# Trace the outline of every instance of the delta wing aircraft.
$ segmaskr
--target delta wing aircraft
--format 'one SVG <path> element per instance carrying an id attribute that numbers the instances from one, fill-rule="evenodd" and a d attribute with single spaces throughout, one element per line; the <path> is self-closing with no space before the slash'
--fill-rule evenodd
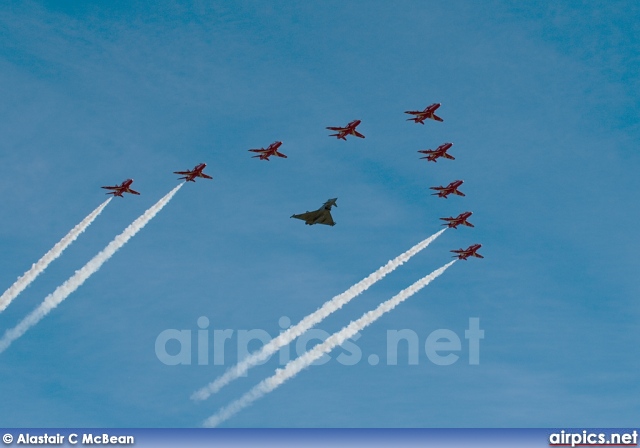
<path id="1" fill-rule="evenodd" d="M 317 210 L 300 214 L 295 214 L 290 217 L 298 219 L 305 221 L 306 225 L 322 224 L 332 226 L 336 225 L 330 212 L 332 206 L 338 207 L 336 202 L 337 198 L 327 200 L 322 207 Z"/>

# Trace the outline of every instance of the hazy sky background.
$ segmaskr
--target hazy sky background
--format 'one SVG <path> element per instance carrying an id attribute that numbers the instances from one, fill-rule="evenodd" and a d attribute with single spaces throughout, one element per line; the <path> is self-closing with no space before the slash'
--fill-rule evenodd
<path id="1" fill-rule="evenodd" d="M 235 427 L 452 427 L 637 426 L 640 407 L 638 240 L 640 69 L 640 5 L 636 2 L 435 2 L 167 2 L 5 2 L 0 8 L 0 211 L 0 287 L 2 291 L 105 198 L 102 187 L 131 177 L 142 196 L 116 198 L 85 234 L 1 315 L 0 332 L 12 327 L 178 181 L 172 173 L 205 161 L 214 180 L 185 185 L 171 203 L 89 281 L 0 356 L 0 420 L 4 426 L 193 427 L 267 376 L 279 365 L 276 356 L 204 403 L 194 404 L 188 396 L 235 364 L 236 336 L 229 343 L 224 366 L 196 365 L 196 319 L 207 316 L 213 329 L 263 329 L 276 336 L 282 315 L 296 321 L 441 227 L 438 218 L 470 210 L 475 229 L 447 230 L 432 246 L 319 326 L 332 333 L 450 259 L 450 250 L 481 242 L 484 259 L 457 263 L 434 283 L 360 334 L 361 363 L 344 367 L 335 360 L 310 369 L 224 424 Z M 156 336 L 172 327 L 194 332 L 193 365 L 166 366 L 155 355 Z M 422 347 L 429 333 L 442 327 L 456 332 L 463 340 L 459 362 L 447 367 L 432 364 Z M 408 365 L 405 345 L 396 366 L 386 365 L 386 331 L 411 328 L 421 338 L 419 365 Z M 313 209 L 336 196 L 335 227 L 307 225 L 288 216 Z M 465 331 L 470 317 L 478 317 L 485 333 L 478 365 L 469 365 Z M 443 123 L 413 124 L 402 111 L 422 108 L 439 101 Z M 343 125 L 356 118 L 366 139 L 329 139 L 325 126 Z M 426 163 L 416 151 L 434 147 L 452 140 L 455 159 Z M 259 161 L 246 151 L 277 140 L 288 159 Z M 466 197 L 436 198 L 427 188 L 463 178 Z M 366 363 L 369 353 L 382 356 L 379 366 Z"/>

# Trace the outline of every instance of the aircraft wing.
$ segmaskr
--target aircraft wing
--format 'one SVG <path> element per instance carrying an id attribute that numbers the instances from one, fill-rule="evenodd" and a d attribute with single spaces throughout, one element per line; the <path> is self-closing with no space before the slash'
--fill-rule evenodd
<path id="1" fill-rule="evenodd" d="M 312 212 L 307 212 L 300 214 L 295 214 L 290 217 L 294 218 L 299 219 L 306 221 L 313 221 L 319 215 L 319 211 L 314 211 Z"/>
<path id="2" fill-rule="evenodd" d="M 116 190 L 120 189 L 120 186 L 104 186 L 100 188 L 111 190 Z"/>
<path id="3" fill-rule="evenodd" d="M 327 211 L 324 211 L 319 219 L 316 219 L 315 224 L 322 224 L 332 226 L 336 225 L 335 224 L 335 223 L 330 212 L 331 211 L 325 210 Z"/>
<path id="4" fill-rule="evenodd" d="M 326 210 L 319 210 L 315 211 L 309 212 L 290 216 L 293 218 L 304 220 L 307 224 L 311 225 L 316 224 L 323 224 L 332 226 L 336 224 L 335 223 L 331 215 L 330 211 Z"/>
<path id="5" fill-rule="evenodd" d="M 200 173 L 201 175 L 201 177 L 208 179 L 214 179 L 211 176 L 204 173 Z"/>
<path id="6" fill-rule="evenodd" d="M 266 149 L 249 149 L 248 151 L 259 153 L 263 153 L 267 151 Z"/>
<path id="7" fill-rule="evenodd" d="M 191 175 L 194 173 L 191 171 L 176 171 L 178 172 L 174 172 L 174 174 L 187 175 Z"/>
<path id="8" fill-rule="evenodd" d="M 130 189 L 128 189 L 127 192 L 135 195 L 140 195 L 140 193 L 134 190 Z"/>
<path id="9" fill-rule="evenodd" d="M 355 136 L 359 137 L 360 138 L 365 138 L 365 136 L 359 132 L 355 130 L 354 131 Z"/>
<path id="10" fill-rule="evenodd" d="M 347 130 L 347 128 L 341 127 L 327 127 L 328 130 L 336 131 L 341 132 L 346 132 Z"/>
<path id="11" fill-rule="evenodd" d="M 442 157 L 453 160 L 455 160 L 455 158 L 447 153 L 446 152 L 442 154 Z"/>

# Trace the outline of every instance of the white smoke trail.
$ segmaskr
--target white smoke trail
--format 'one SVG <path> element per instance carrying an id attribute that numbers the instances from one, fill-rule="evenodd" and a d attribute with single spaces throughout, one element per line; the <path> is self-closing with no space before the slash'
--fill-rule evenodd
<path id="1" fill-rule="evenodd" d="M 98 207 L 79 223 L 50 250 L 39 260 L 33 264 L 31 268 L 15 281 L 13 285 L 6 290 L 0 297 L 0 312 L 4 311 L 15 298 L 25 289 L 56 259 L 62 254 L 64 250 L 80 236 L 100 214 L 112 198 L 109 198 Z"/>
<path id="2" fill-rule="evenodd" d="M 101 266 L 146 225 L 168 203 L 183 184 L 180 184 L 147 210 L 109 243 L 106 247 L 52 293 L 45 298 L 43 302 L 14 328 L 7 330 L 0 341 L 0 353 L 6 350 L 12 342 L 21 336 L 30 328 L 36 324 L 52 310 L 56 307 L 87 280 L 90 276 L 99 270 Z"/>
<path id="3" fill-rule="evenodd" d="M 208 385 L 192 394 L 191 399 L 196 400 L 204 400 L 216 393 L 222 388 L 239 377 L 244 375 L 249 369 L 266 360 L 281 348 L 285 346 L 359 295 L 425 248 L 447 229 L 444 229 L 417 244 L 356 284 L 352 286 L 346 291 L 325 302 L 319 309 L 303 318 L 298 324 L 289 328 L 263 346 L 259 351 L 255 352 L 228 370 L 224 374 Z"/>
<path id="4" fill-rule="evenodd" d="M 289 362 L 283 369 L 277 369 L 274 375 L 264 380 L 240 398 L 221 410 L 216 414 L 207 419 L 204 423 L 204 427 L 215 427 L 255 401 L 275 389 L 320 358 L 325 354 L 327 354 L 366 327 L 426 286 L 440 275 L 457 260 L 453 260 L 435 271 L 419 280 L 373 310 L 366 313 L 360 318 L 329 337 L 324 341 L 294 360 Z"/>

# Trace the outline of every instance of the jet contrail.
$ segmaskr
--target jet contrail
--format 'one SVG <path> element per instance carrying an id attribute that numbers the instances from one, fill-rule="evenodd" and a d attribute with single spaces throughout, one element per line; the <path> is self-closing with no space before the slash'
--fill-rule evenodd
<path id="1" fill-rule="evenodd" d="M 48 266 L 52 262 L 60 256 L 66 248 L 78 238 L 100 214 L 112 198 L 109 198 L 98 207 L 79 223 L 50 250 L 27 271 L 20 277 L 16 280 L 14 284 L 5 291 L 0 297 L 0 312 L 4 311 L 14 299 L 36 279 Z"/>
<path id="2" fill-rule="evenodd" d="M 324 341 L 294 360 L 289 362 L 283 369 L 277 369 L 274 375 L 264 380 L 238 399 L 209 418 L 204 423 L 204 427 L 215 427 L 255 401 L 275 389 L 320 358 L 325 354 L 327 354 L 366 327 L 426 286 L 440 275 L 457 260 L 453 260 L 435 271 L 419 280 L 373 310 L 366 313 L 360 318 L 329 337 Z"/>
<path id="3" fill-rule="evenodd" d="M 196 400 L 205 400 L 235 379 L 245 374 L 249 369 L 266 360 L 281 348 L 291 342 L 331 314 L 336 311 L 407 261 L 426 247 L 447 229 L 444 229 L 417 244 L 356 284 L 352 286 L 346 291 L 334 297 L 323 304 L 321 308 L 303 318 L 299 323 L 283 332 L 263 346 L 260 350 L 250 355 L 228 370 L 213 382 L 192 394 L 191 399 Z"/>
<path id="4" fill-rule="evenodd" d="M 21 336 L 30 328 L 37 323 L 64 300 L 80 286 L 93 274 L 99 270 L 101 266 L 135 235 L 168 203 L 183 184 L 179 184 L 126 228 L 122 233 L 117 236 L 100 252 L 52 293 L 45 298 L 43 302 L 14 328 L 7 330 L 0 341 L 0 353 L 6 350 L 12 342 Z"/>

